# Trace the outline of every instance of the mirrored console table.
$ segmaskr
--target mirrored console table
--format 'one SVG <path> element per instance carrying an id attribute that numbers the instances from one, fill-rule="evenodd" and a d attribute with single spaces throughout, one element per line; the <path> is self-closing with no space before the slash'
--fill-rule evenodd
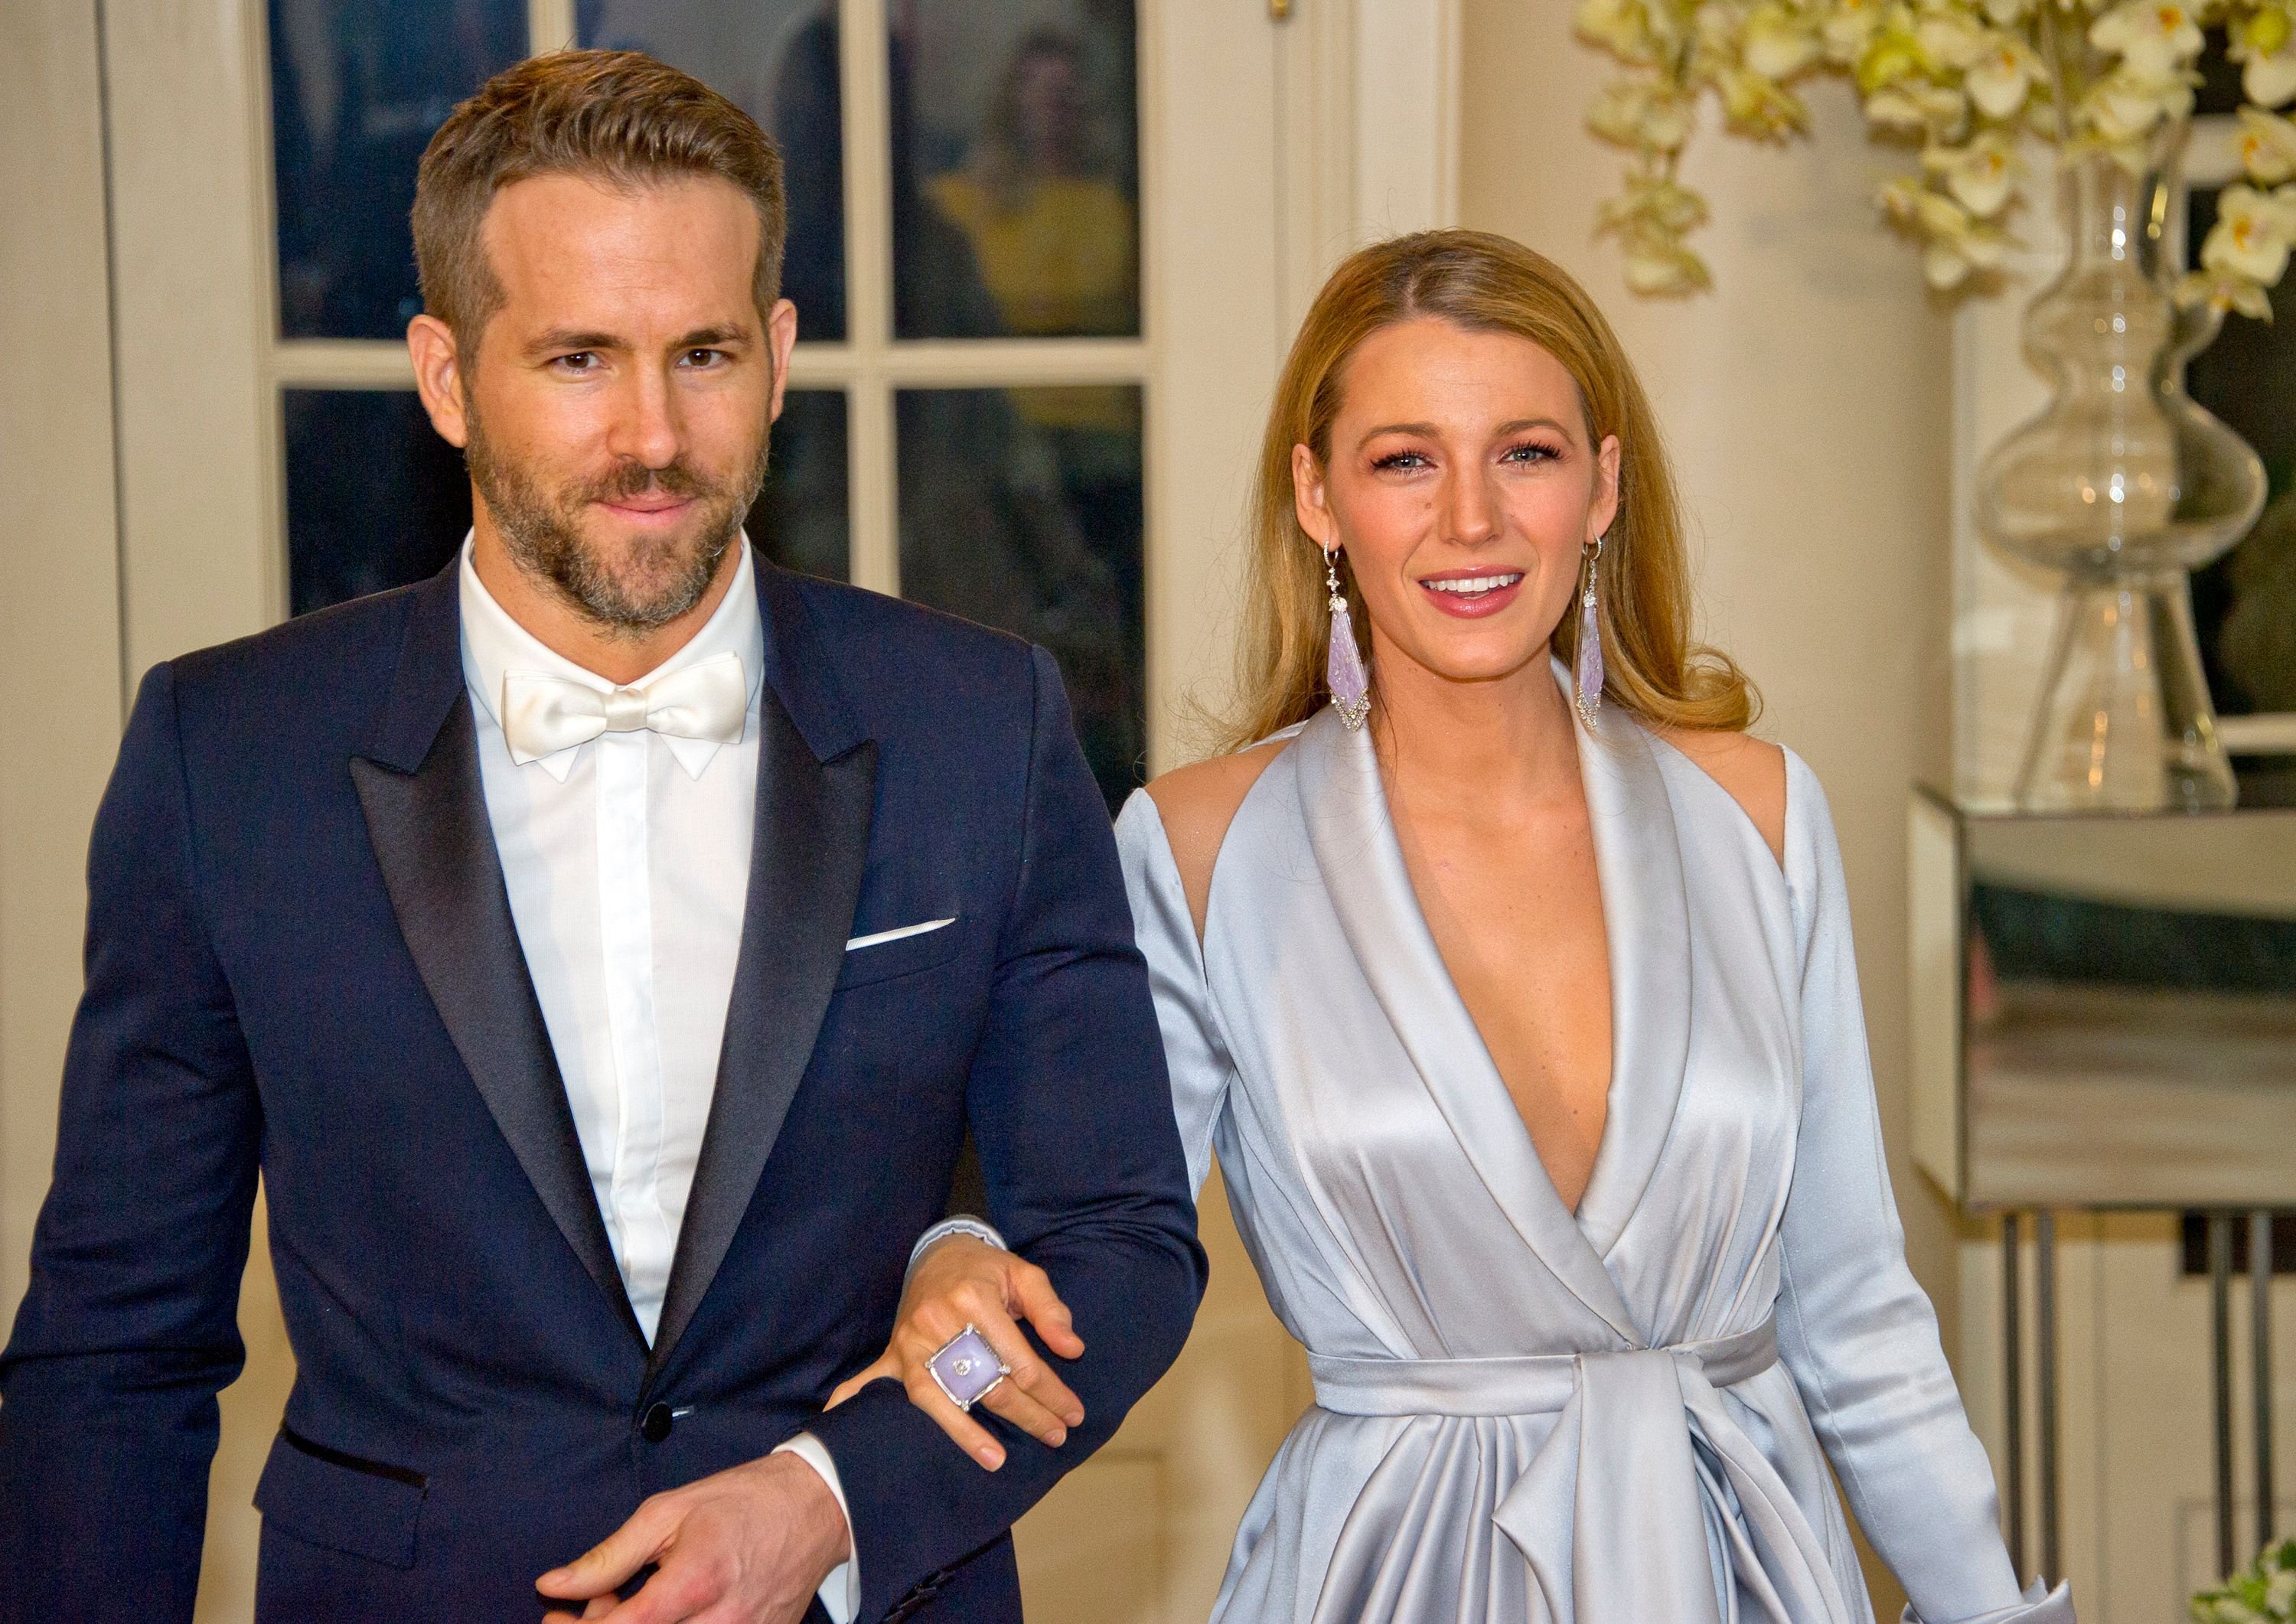
<path id="1" fill-rule="evenodd" d="M 2009 1544 L 2021 1572 L 2061 1579 L 2054 1253 L 2055 1212 L 2160 1210 L 2205 1212 L 2211 1294 L 2217 1555 L 2226 1573 L 2243 1559 L 2234 1528 L 2232 1349 L 2234 1225 L 2249 1226 L 2251 1369 L 2270 1372 L 2271 1211 L 2296 1208 L 2296 809 L 2124 816 L 2038 816 L 1971 809 L 1924 789 L 1911 798 L 1909 837 L 1915 1161 L 1968 1213 L 2002 1218 L 2007 1507 Z M 2273 1536 L 2272 1396 L 2268 1379 L 2252 1383 L 2257 1548 Z M 2030 1561 L 2024 1467 L 2028 1420 L 2022 1374 L 2029 1330 L 2035 1352 L 2038 1569 Z M 2027 1325 L 2020 1260 L 2028 1221 L 2036 1242 L 2031 1324 Z"/>

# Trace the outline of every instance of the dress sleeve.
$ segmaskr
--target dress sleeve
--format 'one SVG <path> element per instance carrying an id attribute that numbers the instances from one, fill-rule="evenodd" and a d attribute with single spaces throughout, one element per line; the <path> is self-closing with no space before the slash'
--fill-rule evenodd
<path id="1" fill-rule="evenodd" d="M 1788 881 L 1801 958 L 1802 1104 L 1795 1169 L 1783 1223 L 1780 1349 L 1862 1529 L 1909 1595 L 1906 1624 L 2074 1624 L 2068 1588 L 2020 1592 L 1999 1530 L 1997 1497 L 1990 1463 L 1969 1424 L 1942 1348 L 1933 1308 L 1909 1269 L 1885 1160 L 1855 962 L 1842 865 L 1823 791 L 1809 767 L 1789 752 Z"/>
<path id="2" fill-rule="evenodd" d="M 1135 791 L 1116 822 L 1117 841 L 1139 947 L 1146 961 L 1173 1093 L 1174 1109 L 1193 1191 L 1200 1195 L 1210 1165 L 1214 1129 L 1226 1105 L 1233 1063 L 1212 1008 L 1201 947 L 1184 888 L 1160 814 L 1146 791 Z"/>

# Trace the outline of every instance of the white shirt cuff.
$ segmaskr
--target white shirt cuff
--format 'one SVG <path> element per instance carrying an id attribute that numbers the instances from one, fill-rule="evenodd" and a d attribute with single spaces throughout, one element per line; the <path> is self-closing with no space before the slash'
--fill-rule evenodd
<path id="1" fill-rule="evenodd" d="M 859 1598 L 857 1550 L 855 1546 L 846 1561 L 832 1571 L 819 1587 L 818 1597 L 834 1624 L 851 1624 L 857 1613 Z M 797 1434 L 775 1448 L 772 1454 L 790 1452 L 807 1463 L 824 1480 L 846 1521 L 851 1546 L 850 1512 L 835 1464 L 825 1447 L 810 1432 Z"/>

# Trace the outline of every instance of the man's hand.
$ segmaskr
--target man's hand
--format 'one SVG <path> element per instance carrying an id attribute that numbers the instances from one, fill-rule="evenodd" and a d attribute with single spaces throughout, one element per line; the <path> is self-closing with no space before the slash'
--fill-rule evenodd
<path id="1" fill-rule="evenodd" d="M 835 1408 L 873 1380 L 889 1377 L 902 1381 L 911 1400 L 988 1470 L 998 1470 L 1006 1456 L 994 1437 L 946 1396 L 926 1366 L 931 1356 L 972 1323 L 1012 1373 L 979 1404 L 1052 1448 L 1059 1448 L 1086 1415 L 1081 1402 L 1035 1351 L 1016 1322 L 1024 1316 L 1052 1351 L 1066 1360 L 1081 1357 L 1086 1346 L 1073 1330 L 1070 1316 L 1043 1269 L 971 1236 L 955 1234 L 933 1244 L 918 1261 L 908 1281 L 895 1332 L 883 1356 L 833 1390 L 827 1407 Z"/>
<path id="2" fill-rule="evenodd" d="M 850 1537 L 844 1515 L 821 1474 L 793 1453 L 771 1455 L 651 1497 L 611 1536 L 572 1563 L 541 1577 L 536 1587 L 552 1600 L 587 1603 L 579 1618 L 628 1624 L 796 1624 L 824 1579 L 850 1553 Z M 650 1562 L 657 1570 L 628 1601 L 615 1602 L 618 1589 Z M 567 1624 L 576 1614 L 553 1611 L 550 1624 Z"/>

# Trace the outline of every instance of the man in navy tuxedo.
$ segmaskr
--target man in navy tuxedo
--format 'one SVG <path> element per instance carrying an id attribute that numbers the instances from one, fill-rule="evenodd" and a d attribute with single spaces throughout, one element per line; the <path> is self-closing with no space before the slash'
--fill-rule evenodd
<path id="1" fill-rule="evenodd" d="M 157 667 L 144 682 L 93 839 L 86 986 L 67 1060 L 57 1166 L 0 1383 L 0 1620 L 189 1620 L 221 1389 L 242 1363 L 234 1311 L 258 1174 L 298 1378 L 261 1480 L 260 1620 L 538 1620 L 549 1608 L 627 1623 L 1019 1618 L 1010 1523 L 1112 1429 L 1180 1349 L 1204 1278 L 1152 1010 L 1104 813 L 1050 659 L 996 633 L 764 563 L 741 537 L 786 377 L 796 317 L 777 292 L 783 217 L 778 159 L 750 119 L 693 80 L 637 55 L 570 52 L 514 68 L 455 111 L 424 158 L 414 225 L 427 310 L 408 332 L 423 403 L 472 473 L 474 532 L 441 576 Z M 1057 1287 L 1093 1340 L 1010 1348 L 990 1472 L 889 1381 L 824 1414 L 830 1391 L 885 1346 L 914 1243 L 939 1216 L 969 1128 L 992 1221 Z"/>

